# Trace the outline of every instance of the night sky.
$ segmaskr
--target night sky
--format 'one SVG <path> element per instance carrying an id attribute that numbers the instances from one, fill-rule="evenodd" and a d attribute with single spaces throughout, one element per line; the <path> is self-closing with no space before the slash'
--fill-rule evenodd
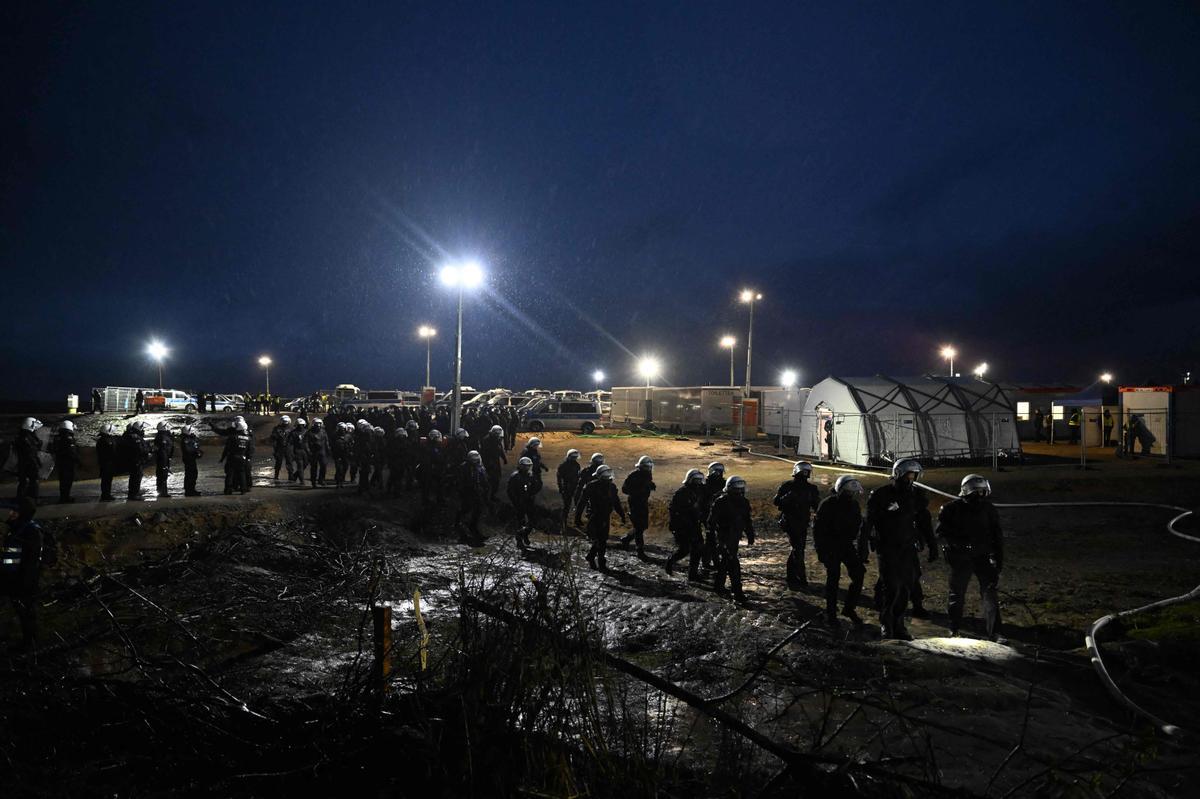
<path id="1" fill-rule="evenodd" d="M 259 3 L 24 3 L 0 10 L 4 142 L 0 258 L 4 272 L 0 398 L 56 398 L 97 385 L 155 385 L 156 376 L 142 349 L 153 335 L 171 347 L 167 385 L 215 391 L 262 390 L 259 354 L 273 356 L 272 387 L 287 396 L 347 381 L 366 387 L 417 387 L 425 369 L 418 324 L 435 324 L 434 383 L 451 383 L 454 300 L 435 277 L 442 262 L 474 256 L 489 270 L 488 288 L 467 298 L 463 380 L 478 387 L 590 387 L 593 368 L 604 368 L 612 385 L 636 384 L 633 354 L 656 352 L 667 367 L 664 384 L 725 383 L 729 360 L 716 341 L 731 332 L 744 344 L 747 315 L 735 294 L 745 284 L 765 293 L 755 312 L 755 382 L 774 382 L 783 367 L 797 367 L 806 386 L 827 375 L 931 372 L 943 341 L 958 345 L 962 372 L 984 359 L 998 379 L 1088 382 L 1107 368 L 1122 382 L 1171 381 L 1200 362 L 1200 19 L 1196 3 L 1042 3 L 776 4 Z"/>

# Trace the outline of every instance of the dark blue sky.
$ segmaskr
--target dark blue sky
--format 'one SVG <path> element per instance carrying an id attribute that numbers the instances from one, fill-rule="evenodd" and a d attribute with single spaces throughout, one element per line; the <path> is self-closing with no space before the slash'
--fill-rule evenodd
<path id="1" fill-rule="evenodd" d="M 584 386 L 599 366 L 618 384 L 634 383 L 630 353 L 659 353 L 672 383 L 725 382 L 729 362 L 715 342 L 726 331 L 745 339 L 746 313 L 733 298 L 742 284 L 757 285 L 755 375 L 764 383 L 791 365 L 806 385 L 826 375 L 931 371 L 941 342 L 957 343 L 964 367 L 986 359 L 997 378 L 1085 380 L 1107 368 L 1124 381 L 1169 380 L 1197 364 L 1200 346 L 1200 11 L 1191 3 L 1069 4 L 734 4 L 187 4 L 26 4 L 3 14 L 3 186 L 0 251 L 4 272 L 0 397 L 55 397 L 95 385 L 155 382 L 141 348 L 155 334 L 172 347 L 166 381 L 173 386 L 227 391 L 262 387 L 257 355 L 273 355 L 272 387 L 289 395 L 342 381 L 377 387 L 419 384 L 425 366 L 416 326 L 437 325 L 433 382 L 449 384 L 454 302 L 434 276 L 446 258 L 476 255 L 491 272 L 488 290 L 468 300 L 464 378 L 475 386 Z"/>

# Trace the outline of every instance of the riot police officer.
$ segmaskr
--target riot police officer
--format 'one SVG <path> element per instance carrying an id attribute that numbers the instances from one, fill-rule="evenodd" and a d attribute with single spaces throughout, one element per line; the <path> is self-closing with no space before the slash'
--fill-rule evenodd
<path id="1" fill-rule="evenodd" d="M 69 420 L 64 420 L 59 423 L 56 437 L 53 442 L 53 451 L 56 470 L 58 474 L 60 503 L 73 503 L 71 495 L 72 486 L 75 479 L 76 467 L 81 465 L 78 454 L 78 449 L 75 438 L 74 424 Z"/>
<path id="2" fill-rule="evenodd" d="M 713 462 L 708 465 L 702 498 L 701 515 L 705 521 L 706 533 L 703 559 L 704 567 L 712 571 L 715 567 L 715 563 L 717 547 L 715 532 L 707 523 L 713 502 L 722 492 L 726 486 L 725 468 L 722 462 Z"/>
<path id="3" fill-rule="evenodd" d="M 157 494 L 160 498 L 169 496 L 168 481 L 171 459 L 174 453 L 174 442 L 169 423 L 164 420 L 157 423 L 157 431 L 153 441 L 153 451 L 155 459 L 156 483 Z"/>
<path id="4" fill-rule="evenodd" d="M 1003 565 L 1003 539 L 998 513 L 990 498 L 991 490 L 989 481 L 980 475 L 970 474 L 963 478 L 960 488 L 960 497 L 942 506 L 939 512 L 936 535 L 942 544 L 950 570 L 949 585 L 949 601 L 950 631 L 953 636 L 958 634 L 964 610 L 965 594 L 973 574 L 978 582 L 987 638 L 993 641 L 999 640 L 1001 622 L 998 595 L 998 583 Z"/>
<path id="5" fill-rule="evenodd" d="M 318 417 L 313 420 L 312 424 L 305 437 L 305 443 L 309 457 L 310 469 L 310 487 L 325 486 L 325 481 L 329 448 L 328 437 L 324 428 L 324 420 Z"/>
<path id="6" fill-rule="evenodd" d="M 198 434 L 193 424 L 189 423 L 182 426 L 180 438 L 180 447 L 184 470 L 184 496 L 189 497 L 200 496 L 201 492 L 197 489 L 198 471 L 198 461 L 203 455 Z"/>
<path id="7" fill-rule="evenodd" d="M 924 490 L 914 485 L 923 469 L 915 459 L 902 459 L 893 466 L 891 483 L 873 490 L 868 500 L 866 524 L 869 538 L 877 555 L 880 583 L 877 588 L 882 638 L 911 639 L 904 622 L 904 616 L 913 586 L 919 579 L 918 550 L 933 541 L 931 518 L 928 508 L 928 498 Z M 936 546 L 930 546 L 930 560 L 936 559 Z"/>
<path id="8" fill-rule="evenodd" d="M 586 533 L 592 544 L 586 557 L 590 567 L 603 571 L 607 570 L 606 557 L 607 541 L 610 529 L 611 514 L 615 512 L 620 518 L 622 523 L 626 523 L 626 516 L 616 487 L 613 482 L 614 476 L 611 467 L 600 463 L 595 469 L 593 478 L 587 484 L 575 509 L 575 527 L 582 526 L 582 516 L 586 512 L 588 516 Z"/>
<path id="9" fill-rule="evenodd" d="M 98 468 L 100 476 L 100 501 L 114 501 L 112 494 L 112 482 L 116 472 L 119 438 L 116 426 L 112 421 L 103 425 L 96 441 L 96 453 Z"/>
<path id="10" fill-rule="evenodd" d="M 688 580 L 698 580 L 703 545 L 701 508 L 703 503 L 704 475 L 699 469 L 691 469 L 686 475 L 681 486 L 672 495 L 669 506 L 669 527 L 676 543 L 676 550 L 667 560 L 664 567 L 668 574 L 672 574 L 675 563 L 685 557 L 689 558 Z"/>
<path id="11" fill-rule="evenodd" d="M 42 444 L 36 433 L 43 425 L 41 421 L 32 417 L 28 417 L 23 420 L 14 445 L 17 456 L 17 469 L 18 481 L 16 497 L 19 501 L 24 496 L 30 497 L 36 502 L 39 494 L 41 465 L 39 460 Z"/>
<path id="12" fill-rule="evenodd" d="M 863 493 L 861 483 L 851 475 L 842 475 L 837 478 L 832 495 L 825 498 L 818 507 L 813 529 L 814 545 L 819 559 L 826 569 L 825 595 L 826 603 L 826 618 L 832 626 L 837 624 L 836 606 L 841 569 L 845 566 L 850 582 L 842 614 L 857 627 L 863 624 L 855 609 L 862 591 L 867 559 L 867 543 L 857 496 Z"/>
<path id="13" fill-rule="evenodd" d="M 233 428 L 227 438 L 220 460 L 225 465 L 225 482 L 224 493 L 229 496 L 236 489 L 243 494 L 249 490 L 246 479 L 246 463 L 250 449 L 250 437 L 247 423 L 243 420 L 236 420 Z"/>
<path id="14" fill-rule="evenodd" d="M 274 479 L 278 481 L 281 468 L 286 465 L 289 477 L 289 481 L 293 479 L 295 468 L 289 455 L 288 436 L 291 429 L 291 418 L 284 414 L 272 430 L 269 438 L 272 445 L 274 460 Z"/>
<path id="15" fill-rule="evenodd" d="M 564 533 L 568 525 L 571 506 L 579 480 L 580 470 L 580 452 L 573 448 L 568 450 L 565 457 L 556 469 L 556 480 L 562 506 L 561 516 L 561 522 Z"/>
<path id="16" fill-rule="evenodd" d="M 294 425 L 287 431 L 285 460 L 289 470 L 289 482 L 298 480 L 302 486 L 308 463 L 308 449 L 305 437 L 307 430 L 307 420 L 303 417 L 297 417 Z"/>
<path id="17" fill-rule="evenodd" d="M 813 467 L 809 462 L 801 461 L 793 465 L 792 479 L 780 485 L 772 502 L 781 512 L 779 522 L 789 541 L 791 549 L 786 565 L 786 582 L 792 590 L 806 590 L 808 586 L 805 559 L 808 528 L 812 512 L 816 510 L 820 498 L 818 488 L 809 482 Z"/>
<path id="18" fill-rule="evenodd" d="M 506 489 L 508 498 L 514 511 L 517 528 L 516 537 L 519 548 L 524 549 L 529 546 L 529 536 L 533 529 L 535 508 L 533 498 L 536 492 L 534 478 L 534 463 L 531 458 L 524 456 L 518 459 L 518 468 L 510 475 Z"/>
<path id="19" fill-rule="evenodd" d="M 482 459 L 479 451 L 471 450 L 467 454 L 463 463 L 459 467 L 459 473 L 456 480 L 459 496 L 459 505 L 454 526 L 458 527 L 465 522 L 466 532 L 464 538 L 473 545 L 481 545 L 485 539 L 479 529 L 479 521 L 481 513 L 488 501 L 488 482 L 486 473 L 482 465 Z"/>
<path id="20" fill-rule="evenodd" d="M 149 458 L 149 446 L 144 437 L 145 422 L 135 420 L 128 424 L 120 442 L 122 458 L 129 471 L 127 494 L 127 501 L 139 501 L 144 497 L 140 487 L 144 468 Z"/>
<path id="21" fill-rule="evenodd" d="M 653 460 L 647 455 L 642 455 L 636 463 L 635 469 L 628 474 L 622 486 L 622 493 L 628 496 L 630 522 L 633 529 L 621 538 L 621 543 L 626 549 L 631 541 L 635 542 L 637 555 L 640 559 L 645 559 L 644 542 L 644 534 L 649 524 L 649 504 L 650 494 L 657 489 L 653 479 Z"/>
<path id="22" fill-rule="evenodd" d="M 494 496 L 498 492 L 502 470 L 502 464 L 507 465 L 504 428 L 497 424 L 491 427 L 487 436 L 481 446 L 480 454 L 489 482 L 489 496 Z"/>
<path id="23" fill-rule="evenodd" d="M 717 546 L 714 586 L 718 593 L 725 593 L 724 585 L 727 576 L 733 596 L 738 603 L 747 601 L 742 589 L 739 548 L 743 535 L 748 545 L 753 545 L 755 538 L 750 504 L 746 496 L 746 480 L 735 475 L 729 478 L 722 492 L 713 502 L 709 513 L 708 526 L 714 532 Z"/>

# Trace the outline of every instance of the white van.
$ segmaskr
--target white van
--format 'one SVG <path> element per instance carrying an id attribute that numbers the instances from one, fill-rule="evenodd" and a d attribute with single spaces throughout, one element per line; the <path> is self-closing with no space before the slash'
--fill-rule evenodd
<path id="1" fill-rule="evenodd" d="M 601 424 L 600 404 L 594 401 L 581 399 L 571 400 L 560 400 L 553 398 L 542 398 L 532 401 L 520 411 L 520 429 L 534 432 L 551 431 L 577 431 L 587 434 L 593 433 Z"/>

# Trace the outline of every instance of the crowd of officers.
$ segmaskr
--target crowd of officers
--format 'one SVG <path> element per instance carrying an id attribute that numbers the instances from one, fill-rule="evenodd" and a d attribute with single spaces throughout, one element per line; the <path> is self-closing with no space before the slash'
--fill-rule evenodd
<path id="1" fill-rule="evenodd" d="M 870 551 L 876 553 L 879 575 L 874 598 L 883 638 L 910 639 L 904 616 L 927 617 L 922 602 L 920 552 L 925 549 L 931 562 L 943 551 L 950 567 L 949 613 L 952 633 L 957 634 L 970 577 L 978 580 L 988 638 L 999 638 L 1000 619 L 997 587 L 1003 563 L 1002 535 L 988 480 L 973 474 L 963 479 L 959 498 L 942 506 L 934 528 L 927 491 L 915 484 L 923 468 L 911 458 L 895 463 L 889 483 L 871 492 L 864 517 L 859 500 L 864 488 L 853 475 L 841 475 L 825 497 L 810 480 L 813 468 L 807 461 L 794 464 L 791 479 L 781 484 L 772 499 L 791 548 L 784 575 L 789 589 L 808 590 L 805 559 L 810 523 L 815 551 L 826 572 L 824 592 L 827 621 L 838 625 L 837 598 L 843 568 L 850 581 L 840 615 L 857 626 L 864 623 L 856 613 Z M 419 488 L 423 509 L 445 506 L 447 494 L 458 494 L 455 527 L 467 543 L 483 543 L 479 522 L 483 512 L 496 513 L 503 471 L 516 440 L 516 419 L 502 409 L 464 409 L 463 426 L 448 434 L 442 414 L 425 409 L 393 408 L 364 412 L 345 407 L 320 416 L 281 417 L 269 436 L 274 458 L 274 479 L 315 487 L 327 485 L 331 463 L 333 484 L 394 495 Z M 692 468 L 668 500 L 668 526 L 677 546 L 663 566 L 669 574 L 686 558 L 689 580 L 711 580 L 716 591 L 744 603 L 739 547 L 754 544 L 755 531 L 745 478 L 725 475 L 724 464 L 713 461 L 706 472 Z M 644 560 L 651 496 L 657 489 L 652 458 L 642 455 L 617 490 L 614 471 L 599 451 L 583 466 L 579 450 L 570 449 L 554 473 L 564 532 L 572 520 L 591 540 L 586 562 L 594 569 L 605 571 L 613 515 L 632 528 L 619 542 Z M 128 499 L 140 499 L 144 465 L 154 462 L 158 495 L 165 496 L 176 441 L 168 422 L 159 422 L 153 441 L 146 440 L 144 422 L 134 419 L 119 436 L 110 422 L 95 442 L 101 474 L 101 501 L 111 501 L 113 476 L 121 470 L 129 472 Z M 504 485 L 518 546 L 526 548 L 540 510 L 536 501 L 549 468 L 542 460 L 540 438 L 528 439 Z M 226 494 L 249 491 L 254 438 L 240 415 L 233 421 L 222 450 Z M 18 438 L 18 502 L 37 500 L 40 421 L 26 418 Z M 51 445 L 59 475 L 60 500 L 68 503 L 78 455 L 72 422 L 61 421 Z M 196 496 L 197 461 L 203 456 L 195 428 L 188 423 L 178 435 L 186 496 Z"/>

